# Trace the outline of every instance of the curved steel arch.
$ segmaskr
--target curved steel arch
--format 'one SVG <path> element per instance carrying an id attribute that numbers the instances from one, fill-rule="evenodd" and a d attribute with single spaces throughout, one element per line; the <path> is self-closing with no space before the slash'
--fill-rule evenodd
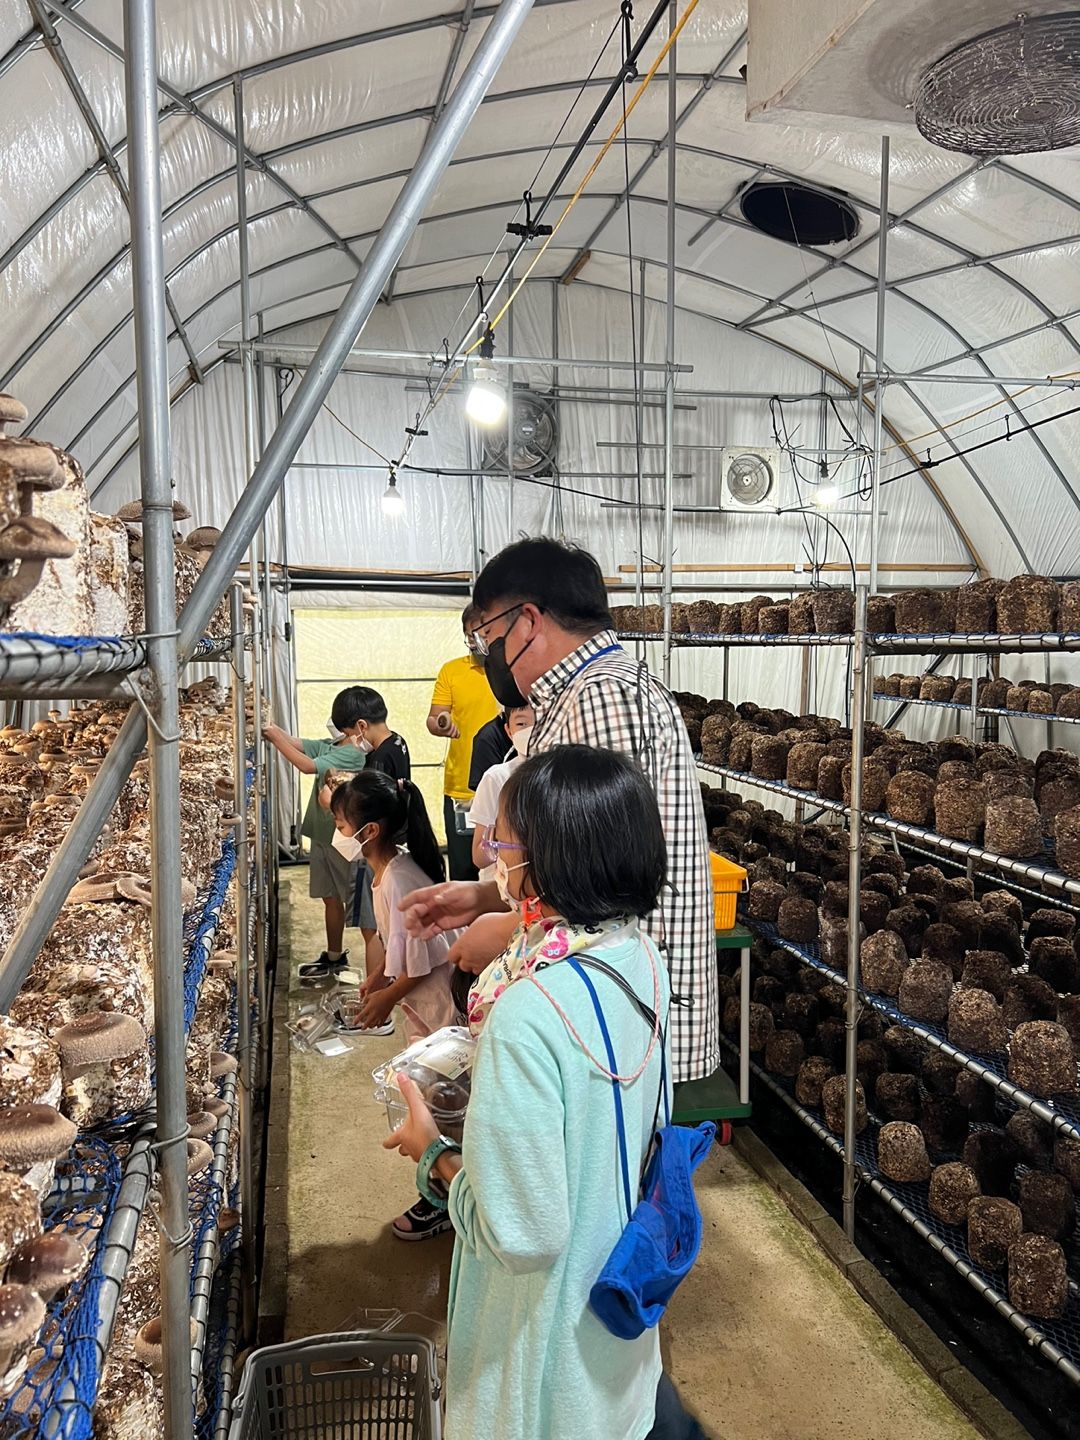
<path id="1" fill-rule="evenodd" d="M 936 314 L 923 302 L 905 293 L 897 288 L 894 293 L 913 306 L 929 319 L 935 322 L 962 344 L 966 343 L 964 335 L 953 325 Z M 1070 485 L 1064 473 L 1050 454 L 1038 435 L 1029 435 L 1051 470 L 1057 477 L 1066 493 L 1076 507 L 1080 509 L 1080 499 Z M 481 206 L 467 208 L 459 211 L 445 212 L 440 215 L 424 217 L 420 224 L 434 224 L 441 220 L 460 218 L 467 215 L 482 213 L 494 209 L 502 209 L 511 202 L 487 202 Z M 96 411 L 70 443 L 75 446 L 93 426 L 101 416 L 129 387 L 133 376 L 129 376 L 128 380 Z M 756 299 L 768 299 L 758 293 L 719 278 L 688 271 L 683 267 L 676 267 L 677 273 L 692 276 L 737 292 L 746 294 Z M 190 254 L 169 274 L 171 280 L 179 269 L 196 259 L 236 229 L 235 225 L 224 229 Z M 321 253 L 332 247 L 322 246 L 312 251 L 298 252 L 271 263 L 254 274 L 261 275 L 312 254 Z M 828 325 L 817 316 L 817 322 L 825 332 L 829 333 L 848 344 L 859 345 L 856 340 L 844 330 Z M 992 388 L 1002 395 L 1012 412 L 1019 416 L 1022 412 L 1004 387 L 995 384 Z M 656 204 L 662 207 L 666 205 L 666 201 L 650 196 L 631 196 L 638 203 Z M 977 362 L 988 377 L 992 379 L 992 370 L 981 357 L 976 357 Z M 703 214 L 711 214 L 698 207 L 682 205 L 678 207 L 690 213 Z M 856 268 L 847 265 L 845 257 L 836 257 L 836 268 Z M 724 223 L 751 228 L 745 226 L 745 222 L 735 221 L 733 217 L 724 217 Z M 208 303 L 213 303 L 236 286 L 228 286 Z M 366 231 L 363 235 L 351 237 L 352 243 L 360 243 L 369 236 Z M 733 328 L 742 329 L 744 333 L 758 334 L 758 331 L 747 331 L 744 327 L 736 323 Z M 600 192 L 592 198 L 609 199 L 613 197 Z M 203 305 L 187 319 L 192 319 L 208 306 Z M 1017 546 L 1018 550 L 1022 548 L 1009 526 L 1009 532 Z M 64 388 L 80 373 L 81 369 L 68 379 Z M 984 486 L 983 492 L 989 502 L 993 503 Z M 783 301 L 773 301 L 771 304 L 783 306 Z M 121 326 L 127 323 L 128 316 L 121 322 Z M 102 454 L 107 454 L 110 445 Z M 274 212 L 263 212 L 263 216 Z M 415 267 L 401 267 L 407 270 Z M 55 396 L 48 403 L 53 403 Z M 925 407 L 920 405 L 926 414 Z M 95 462 L 91 469 L 99 462 Z"/>
<path id="2" fill-rule="evenodd" d="M 995 500 L 967 458 L 959 453 L 955 442 L 946 434 L 950 447 L 994 513 L 1025 564 L 1032 568 L 1023 546 Z M 932 478 L 924 473 L 921 477 L 933 494 L 980 571 L 986 569 L 978 552 L 945 496 Z M 752 332 L 754 339 L 770 345 L 803 362 L 832 375 L 835 380 L 850 391 L 856 389 L 852 382 L 820 361 L 807 356 L 796 348 L 772 337 Z M 678 273 L 701 279 L 719 288 L 729 289 L 757 298 L 761 297 L 743 287 L 711 277 L 701 276 L 681 269 Z M 189 323 L 204 310 L 216 304 L 239 285 L 238 279 L 225 287 L 185 319 Z M 134 441 L 114 463 L 92 493 L 95 497 L 106 485 L 134 448 Z M 134 421 L 130 421 L 120 431 L 116 432 L 102 451 L 98 459 L 89 467 L 91 472 L 108 455 Z M 431 289 L 408 292 L 402 299 L 452 292 L 465 288 L 461 285 L 431 287 Z M 916 458 L 893 423 L 883 416 L 883 424 L 888 432 L 916 464 Z M 921 398 L 915 395 L 911 395 L 914 402 L 931 423 L 937 422 Z M 620 293 L 613 287 L 594 282 L 575 281 L 609 293 Z M 719 316 L 706 317 L 727 328 L 738 329 L 736 323 Z M 329 289 L 338 289 L 345 281 L 322 288 L 312 294 L 324 293 Z M 304 256 L 294 256 L 285 261 L 274 262 L 273 269 Z M 662 269 L 662 262 L 643 257 L 649 265 Z M 837 337 L 849 344 L 853 343 L 850 338 L 834 330 Z M 282 304 L 293 303 L 300 296 L 278 302 Z M 134 378 L 133 374 L 122 389 L 128 389 Z M 192 387 L 185 386 L 179 399 Z M 614 256 L 619 252 L 603 252 Z M 699 312 L 686 311 L 692 315 Z M 445 262 L 425 262 L 428 264 Z M 331 247 L 319 247 L 323 250 Z"/>

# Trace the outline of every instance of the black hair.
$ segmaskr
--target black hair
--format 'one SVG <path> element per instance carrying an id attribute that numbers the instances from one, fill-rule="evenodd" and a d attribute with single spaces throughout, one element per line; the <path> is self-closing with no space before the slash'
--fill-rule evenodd
<path id="1" fill-rule="evenodd" d="M 530 602 L 549 615 L 563 629 L 573 634 L 591 635 L 612 625 L 602 570 L 596 560 L 587 550 L 547 537 L 522 539 L 504 548 L 485 565 L 474 585 L 473 601 L 482 611 L 496 613 L 518 603 Z"/>
<path id="2" fill-rule="evenodd" d="M 357 712 L 356 719 L 369 723 L 384 723 L 388 716 L 387 704 L 381 694 L 372 688 L 364 686 L 353 686 L 348 693 L 356 697 Z"/>
<path id="3" fill-rule="evenodd" d="M 380 839 L 404 845 L 412 858 L 434 884 L 446 879 L 444 864 L 420 789 L 410 780 L 398 781 L 380 771 L 366 769 L 359 772 L 348 782 L 337 786 L 331 798 L 331 811 L 345 820 L 356 833 L 373 822 L 380 827 Z"/>
<path id="4" fill-rule="evenodd" d="M 531 708 L 530 702 L 526 700 L 522 705 L 507 705 L 502 707 L 501 714 L 501 719 L 504 726 L 508 728 L 510 721 L 512 715 L 517 711 Z"/>
<path id="5" fill-rule="evenodd" d="M 667 874 L 667 852 L 656 798 L 642 769 L 626 756 L 607 749 L 563 744 L 526 760 L 512 772 L 502 792 L 501 806 L 507 824 L 524 849 L 532 885 L 541 900 L 572 924 L 587 925 L 626 915 L 645 916 L 655 909 Z"/>
<path id="6" fill-rule="evenodd" d="M 353 685 L 341 691 L 335 696 L 331 709 L 331 721 L 338 730 L 345 731 L 352 728 L 361 720 L 372 718 L 366 713 L 367 697 L 377 696 L 375 692 L 363 686 Z"/>

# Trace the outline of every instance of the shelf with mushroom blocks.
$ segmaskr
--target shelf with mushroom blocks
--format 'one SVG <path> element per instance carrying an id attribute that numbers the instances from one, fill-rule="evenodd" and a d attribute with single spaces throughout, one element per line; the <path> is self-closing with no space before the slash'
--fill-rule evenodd
<path id="1" fill-rule="evenodd" d="M 39 1434 L 47 1419 L 62 1440 L 85 1440 L 96 1423 L 91 1411 L 100 1388 L 122 1414 L 158 1415 L 160 1404 L 152 1376 L 153 1354 L 137 1337 L 151 1323 L 157 1276 L 156 1228 L 145 1206 L 153 1169 L 148 1129 L 138 1130 L 138 1117 L 117 1115 L 108 1118 L 113 1134 L 83 1134 L 56 1164 L 55 1182 L 43 1203 L 34 1187 L 0 1176 L 0 1247 L 9 1282 L 22 1275 L 19 1243 L 31 1257 L 41 1227 L 56 1251 L 66 1245 L 78 1274 L 49 1304 L 45 1317 L 28 1301 L 27 1323 L 39 1325 L 24 1375 L 18 1375 L 18 1359 L 0 1385 L 0 1432 L 7 1438 Z M 195 1244 L 192 1275 L 194 1342 L 200 1353 L 205 1327 L 205 1301 L 217 1256 L 223 1198 L 235 1169 L 236 1060 L 223 1048 L 235 1042 L 235 993 L 231 965 L 223 963 L 220 974 L 210 976 L 212 947 L 226 889 L 235 865 L 235 845 L 227 838 L 210 884 L 186 920 L 185 1003 L 205 1002 L 189 1021 L 189 1102 L 193 1107 L 189 1159 L 193 1172 L 191 1204 Z M 33 1087 L 41 1053 L 25 1039 L 33 1033 L 8 1025 L 2 1037 L 9 1069 L 22 1068 Z M 57 1115 L 64 1128 L 56 1143 L 69 1142 L 75 1126 Z M 50 1163 L 39 1158 L 31 1174 L 39 1173 Z M 130 1022 L 130 1017 L 109 1014 L 109 1022 Z M 133 1139 L 115 1139 L 121 1125 Z M 72 1094 L 67 1100 L 85 1102 L 90 1096 Z M 143 1032 L 135 1023 L 140 1046 L 145 1047 Z"/>
<path id="2" fill-rule="evenodd" d="M 0 693 L 6 696 L 27 697 L 37 694 L 58 697 L 92 683 L 99 687 L 109 681 L 118 681 L 115 695 L 124 698 L 118 682 L 144 669 L 147 662 L 146 646 L 138 636 L 107 637 L 85 636 L 70 637 L 21 633 L 0 633 Z M 189 658 L 192 663 L 208 664 L 229 660 L 233 653 L 233 636 L 203 636 Z M 252 636 L 246 633 L 244 641 L 246 650 L 252 647 Z"/>
<path id="3" fill-rule="evenodd" d="M 1074 896 L 1080 896 L 1080 879 L 1051 866 L 1007 856 L 939 833 L 924 827 L 898 820 L 882 812 L 863 810 L 864 824 L 923 846 L 932 851 L 950 855 L 1042 886 Z M 850 815 L 850 807 L 842 802 L 824 797 L 815 791 L 796 787 L 785 782 L 766 779 L 748 772 L 697 760 L 699 770 L 719 775 L 738 784 L 774 793 L 840 815 Z"/>
<path id="4" fill-rule="evenodd" d="M 996 634 L 958 634 L 946 633 L 898 634 L 887 632 L 867 633 L 867 646 L 875 654 L 920 655 L 944 652 L 959 654 L 1000 653 L 1065 653 L 1080 650 L 1080 634 L 1039 633 L 1002 635 Z M 724 633 L 671 633 L 672 646 L 688 648 L 701 647 L 729 648 L 762 647 L 851 647 L 855 637 L 850 633 L 814 634 Z M 617 638 L 622 641 L 663 642 L 663 633 L 636 631 L 617 631 Z"/>
<path id="5" fill-rule="evenodd" d="M 1024 574 L 1005 581 L 991 578 L 941 590 L 914 587 L 868 596 L 866 626 L 870 649 L 882 654 L 1051 652 L 1080 649 L 1080 580 L 1059 584 L 1051 578 Z M 855 627 L 856 599 L 855 590 L 822 586 L 794 590 L 789 599 L 761 595 L 728 604 L 707 600 L 671 603 L 671 640 L 676 645 L 850 645 Z M 612 606 L 614 629 L 627 639 L 663 639 L 664 606 L 653 604 L 646 606 Z"/>
<path id="6" fill-rule="evenodd" d="M 1069 1136 L 1080 1145 L 1080 1091 L 1076 1058 L 1071 1058 L 1073 1089 L 1050 1096 L 1034 1095 L 1010 1078 L 1008 1061 L 1001 1058 L 1001 1053 L 976 1054 L 950 1041 L 945 1026 L 913 1017 L 902 1009 L 895 998 L 860 986 L 859 996 L 892 1025 L 899 1025 L 916 1035 L 928 1045 L 986 1083 L 1013 1105 L 1029 1110 L 1048 1125 L 1053 1132 Z M 782 937 L 774 925 L 742 916 L 754 933 L 775 949 L 781 950 L 842 988 L 847 984 L 846 973 L 822 958 L 819 946 L 811 942 L 799 944 Z"/>
<path id="7" fill-rule="evenodd" d="M 1066 1259 L 1057 1241 L 1024 1228 L 1024 1215 L 1010 1200 L 973 1194 L 965 1185 L 967 1165 L 948 1159 L 931 1171 L 927 1159 L 920 1169 L 925 1178 L 904 1182 L 887 1177 L 881 1169 L 881 1133 L 885 1127 L 868 1115 L 866 1128 L 857 1136 L 855 1162 L 858 1175 L 890 1209 L 909 1225 L 1037 1350 L 1075 1384 L 1080 1384 L 1080 1293 L 1076 1280 L 1076 1261 Z M 828 1127 L 819 1107 L 801 1104 L 790 1079 L 768 1073 L 755 1059 L 750 1060 L 751 1077 L 771 1092 L 838 1156 L 843 1157 L 842 1136 Z M 1052 1318 L 1035 1315 L 1014 1302 L 1010 1294 L 1025 1305 L 1040 1307 L 1047 1290 L 1043 1275 L 1049 1273 L 1056 1303 L 1063 1311 Z M 972 1239 L 964 1219 L 973 1199 L 981 1200 Z M 737 1048 L 726 1036 L 721 1042 L 728 1052 L 737 1056 Z"/>
<path id="8" fill-rule="evenodd" d="M 1080 715 L 1066 715 L 1051 711 L 1044 712 L 993 707 L 978 705 L 975 711 L 979 716 L 999 717 L 1009 720 L 1036 720 L 1046 723 L 1080 725 Z M 888 694 L 877 690 L 872 697 L 876 702 L 889 703 L 892 707 L 914 705 L 954 711 L 969 715 L 973 712 L 970 703 Z"/>
<path id="9" fill-rule="evenodd" d="M 137 636 L 144 630 L 143 515 L 140 501 L 126 504 L 114 515 L 92 513 L 84 474 L 77 458 L 46 442 L 5 433 L 8 427 L 26 423 L 27 409 L 11 395 L 0 395 L 0 622 L 8 631 L 69 637 Z M 185 538 L 175 531 L 175 592 L 178 611 L 185 605 L 220 534 L 213 526 L 193 528 Z M 220 605 L 208 628 L 213 636 L 228 633 L 227 607 Z M 177 524 L 192 518 L 181 502 L 173 502 L 173 518 Z"/>

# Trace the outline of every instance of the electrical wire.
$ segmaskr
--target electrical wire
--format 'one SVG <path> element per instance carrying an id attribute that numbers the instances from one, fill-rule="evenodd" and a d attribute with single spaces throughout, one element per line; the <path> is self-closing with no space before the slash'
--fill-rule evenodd
<path id="1" fill-rule="evenodd" d="M 1080 404 L 1008 431 L 1003 434 L 962 449 L 957 449 L 937 459 L 928 458 L 909 469 L 879 480 L 879 488 L 916 475 L 921 475 L 953 460 L 960 459 L 1001 443 L 1006 443 L 1024 434 L 1035 431 L 1048 424 L 1080 413 Z M 785 507 L 777 513 L 791 513 L 799 507 Z M 838 498 L 842 500 L 852 498 L 858 492 L 851 492 Z"/>
<path id="2" fill-rule="evenodd" d="M 889 446 L 881 450 L 883 455 L 897 449 L 903 449 L 939 434 L 943 434 L 954 428 L 993 410 L 999 408 L 1024 395 L 1041 387 L 1040 383 L 1034 383 L 1023 387 L 960 417 L 925 432 Z M 1046 376 L 1047 381 L 1076 379 L 1080 385 L 1080 370 Z M 1032 403 L 1041 403 L 1052 398 L 1052 394 Z M 926 376 L 926 383 L 933 383 L 934 379 L 933 374 Z M 972 377 L 975 384 L 981 383 L 979 377 Z M 909 383 L 918 383 L 917 379 Z"/>
<path id="3" fill-rule="evenodd" d="M 495 329 L 501 322 L 593 177 L 652 81 L 660 65 L 672 48 L 690 16 L 697 7 L 699 0 L 688 0 L 684 12 L 669 34 L 616 124 L 605 140 L 554 224 L 496 315 L 489 317 L 481 334 L 464 349 L 460 346 L 456 348 L 452 372 L 448 369 L 444 379 L 446 383 L 438 387 L 422 418 L 421 424 L 425 423 L 445 394 L 449 384 L 461 374 L 468 356 L 478 349 L 488 328 Z M 513 264 L 512 258 L 498 284 L 502 283 Z M 538 218 L 550 199 L 550 194 L 537 212 Z M 663 2 L 655 13 L 661 13 L 669 7 Z M 409 444 L 405 445 L 402 460 L 408 452 Z"/>

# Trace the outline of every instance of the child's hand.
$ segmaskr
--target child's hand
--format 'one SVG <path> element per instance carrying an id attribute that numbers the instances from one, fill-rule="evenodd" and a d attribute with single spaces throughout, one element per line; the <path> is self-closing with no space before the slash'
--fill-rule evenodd
<path id="1" fill-rule="evenodd" d="M 408 933 L 422 939 L 429 939 L 447 929 L 463 928 L 490 909 L 487 887 L 472 881 L 451 881 L 409 892 L 399 903 L 399 909 L 405 914 L 405 925 Z"/>
<path id="2" fill-rule="evenodd" d="M 372 971 L 361 984 L 359 988 L 359 993 L 362 998 L 374 993 L 383 988 L 389 983 L 386 978 L 382 968 L 372 969 Z"/>
<path id="3" fill-rule="evenodd" d="M 383 1024 L 390 1016 L 394 1007 L 394 999 L 387 986 L 379 990 L 372 990 L 364 995 L 364 1003 L 359 1014 L 359 1025 L 365 1029 Z"/>
<path id="4" fill-rule="evenodd" d="M 428 1148 L 439 1136 L 439 1130 L 416 1083 L 405 1074 L 399 1074 L 396 1078 L 401 1093 L 408 1106 L 408 1118 L 382 1142 L 384 1148 L 397 1151 L 417 1163 Z"/>
<path id="5" fill-rule="evenodd" d="M 321 808 L 328 811 L 330 809 L 332 794 L 332 787 L 328 784 L 324 784 L 320 789 L 318 793 L 318 803 Z"/>

